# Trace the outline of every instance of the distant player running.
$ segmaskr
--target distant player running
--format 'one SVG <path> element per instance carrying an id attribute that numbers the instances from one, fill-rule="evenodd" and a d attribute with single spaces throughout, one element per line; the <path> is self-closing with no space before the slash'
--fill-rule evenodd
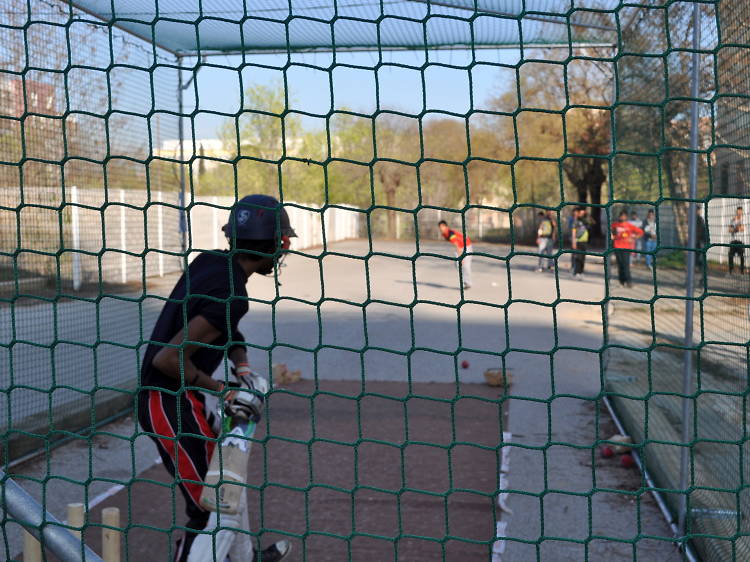
<path id="1" fill-rule="evenodd" d="M 246 283 L 251 274 L 271 275 L 294 233 L 285 210 L 276 199 L 263 195 L 251 195 L 242 199 L 234 206 L 228 223 L 223 229 L 229 241 L 230 251 L 204 252 L 198 255 L 176 284 L 157 321 L 143 360 L 138 398 L 138 413 L 141 426 L 155 442 L 166 468 L 175 479 L 185 497 L 189 531 L 178 542 L 175 557 L 177 561 L 223 562 L 227 554 L 233 562 L 258 560 L 249 532 L 247 505 L 244 495 L 240 512 L 233 516 L 222 514 L 219 521 L 222 528 L 240 529 L 246 532 L 217 533 L 217 515 L 203 509 L 199 503 L 202 487 L 217 435 L 216 416 L 206 410 L 203 389 L 221 393 L 220 407 L 226 412 L 243 412 L 257 418 L 260 414 L 268 387 L 266 379 L 251 372 L 242 334 L 238 331 L 238 323 L 248 310 Z M 280 541 L 260 552 L 262 562 L 279 562 L 290 551 L 290 543 Z M 228 358 L 233 365 L 234 380 L 215 380 L 211 375 Z M 205 529 L 213 534 L 197 534 Z"/>
<path id="2" fill-rule="evenodd" d="M 440 221 L 438 225 L 442 235 L 446 240 L 454 245 L 457 258 L 458 258 L 457 267 L 460 267 L 464 290 L 471 289 L 472 271 L 472 260 L 473 248 L 471 239 L 448 227 L 446 221 Z"/>

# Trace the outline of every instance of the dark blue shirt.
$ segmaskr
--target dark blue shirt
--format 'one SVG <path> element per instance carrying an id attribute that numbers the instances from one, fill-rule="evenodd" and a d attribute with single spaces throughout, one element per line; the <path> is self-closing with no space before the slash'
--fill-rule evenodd
<path id="1" fill-rule="evenodd" d="M 164 374 L 153 366 L 153 359 L 163 346 L 158 344 L 168 342 L 197 315 L 202 316 L 221 333 L 210 345 L 228 347 L 224 349 L 198 348 L 191 357 L 193 364 L 203 372 L 211 375 L 232 348 L 244 344 L 244 338 L 238 329 L 238 324 L 249 308 L 246 288 L 247 276 L 238 263 L 226 252 L 225 251 L 204 252 L 194 259 L 175 286 L 156 323 L 144 356 L 140 381 L 142 386 L 152 386 L 174 391 L 180 389 L 180 381 Z"/>

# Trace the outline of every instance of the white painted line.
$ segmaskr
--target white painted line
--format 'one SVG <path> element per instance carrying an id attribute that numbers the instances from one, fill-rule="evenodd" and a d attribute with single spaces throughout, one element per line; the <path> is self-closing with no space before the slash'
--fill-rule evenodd
<path id="1" fill-rule="evenodd" d="M 509 468 L 509 460 L 511 449 L 511 447 L 503 446 L 501 449 L 501 472 L 508 472 Z M 503 442 L 508 443 L 512 441 L 512 434 L 508 432 L 503 432 Z"/>
<path id="2" fill-rule="evenodd" d="M 116 494 L 123 489 L 125 486 L 121 484 L 118 484 L 111 487 L 104 492 L 98 495 L 92 500 L 87 504 L 87 510 L 91 510 L 99 504 L 108 498 Z"/>
<path id="3" fill-rule="evenodd" d="M 505 492 L 498 493 L 498 505 L 502 511 L 510 515 L 514 512 L 507 506 L 507 501 L 509 497 L 509 493 Z M 507 490 L 509 486 L 507 474 L 501 472 L 499 482 L 499 490 Z"/>
<path id="4" fill-rule="evenodd" d="M 505 539 L 506 535 L 507 522 L 500 521 L 496 525 L 496 534 L 497 540 L 493 542 L 492 551 L 492 562 L 502 562 L 502 555 L 505 551 L 506 543 Z"/>
<path id="5" fill-rule="evenodd" d="M 512 515 L 512 510 L 507 506 L 507 502 L 509 495 L 506 491 L 509 487 L 509 482 L 508 478 L 510 454 L 511 447 L 504 444 L 512 442 L 512 434 L 508 432 L 503 432 L 502 437 L 503 446 L 501 446 L 501 464 L 498 476 L 498 489 L 502 490 L 497 497 L 498 505 L 503 513 L 508 515 Z M 492 562 L 502 562 L 502 555 L 505 550 L 507 533 L 506 533 L 508 521 L 496 521 L 496 539 L 493 543 L 492 548 Z"/>

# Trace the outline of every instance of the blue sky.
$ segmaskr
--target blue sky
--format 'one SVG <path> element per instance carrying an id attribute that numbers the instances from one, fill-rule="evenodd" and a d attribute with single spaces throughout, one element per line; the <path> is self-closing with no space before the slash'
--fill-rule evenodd
<path id="1" fill-rule="evenodd" d="M 378 68 L 379 56 L 377 52 L 341 53 L 330 71 L 333 60 L 330 53 L 312 53 L 293 55 L 286 74 L 292 101 L 292 108 L 323 115 L 332 109 L 346 108 L 370 114 L 378 107 L 418 114 L 424 109 L 449 111 L 464 114 L 472 110 L 486 109 L 489 100 L 503 91 L 514 73 L 503 65 L 517 64 L 520 55 L 517 49 L 476 51 L 475 65 L 471 66 L 471 52 L 466 50 L 431 51 L 427 62 L 424 51 L 395 51 L 382 53 L 382 65 Z M 246 60 L 256 66 L 245 67 L 240 74 L 236 68 L 242 62 L 239 56 L 219 56 L 208 59 L 208 63 L 225 68 L 202 67 L 196 81 L 200 109 L 230 113 L 238 111 L 240 107 L 241 75 L 243 89 L 253 83 L 274 84 L 283 78 L 283 68 L 288 60 L 287 55 L 252 55 Z M 201 112 L 195 119 L 196 138 L 214 138 L 226 117 Z M 323 125 L 323 119 L 305 118 L 305 125 L 310 128 Z M 376 69 L 379 83 L 376 88 Z M 351 65 L 359 68 L 350 68 L 342 65 Z"/>

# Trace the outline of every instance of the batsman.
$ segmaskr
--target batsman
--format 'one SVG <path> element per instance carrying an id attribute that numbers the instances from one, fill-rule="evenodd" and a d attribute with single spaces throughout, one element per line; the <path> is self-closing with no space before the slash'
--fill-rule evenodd
<path id="1" fill-rule="evenodd" d="M 164 464 L 184 495 L 188 520 L 184 536 L 178 540 L 174 560 L 193 562 L 224 562 L 227 556 L 233 562 L 279 562 L 290 552 L 289 541 L 280 541 L 257 553 L 250 533 L 246 494 L 243 488 L 232 514 L 209 511 L 201 505 L 201 493 L 217 490 L 203 484 L 214 454 L 220 453 L 215 441 L 223 426 L 226 430 L 232 420 L 255 424 L 262 416 L 268 381 L 250 370 L 244 338 L 237 325 L 249 309 L 246 284 L 252 274 L 273 275 L 290 245 L 290 237 L 296 236 L 283 207 L 275 198 L 264 195 L 250 195 L 238 201 L 231 210 L 228 223 L 222 229 L 228 239 L 229 249 L 200 253 L 191 263 L 174 287 L 157 321 L 143 359 L 138 397 L 138 417 L 142 428 L 155 442 Z M 204 389 L 219 395 L 218 412 L 207 411 Z M 231 472 L 233 476 L 247 467 L 247 457 L 242 457 L 244 466 Z M 220 376 L 212 377 L 217 368 Z"/>

